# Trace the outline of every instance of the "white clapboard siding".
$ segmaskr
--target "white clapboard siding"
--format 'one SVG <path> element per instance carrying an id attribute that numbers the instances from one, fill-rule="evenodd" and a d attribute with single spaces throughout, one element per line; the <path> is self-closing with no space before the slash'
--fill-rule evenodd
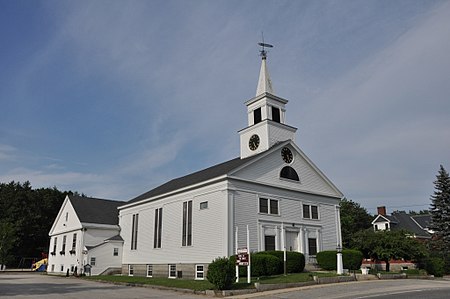
<path id="1" fill-rule="evenodd" d="M 335 206 L 340 201 L 336 198 L 314 195 L 255 184 L 247 182 L 236 182 L 232 185 L 237 189 L 234 193 L 235 207 L 235 227 L 238 226 L 239 236 L 239 247 L 246 247 L 246 227 L 249 226 L 250 232 L 250 246 L 252 250 L 262 249 L 262 235 L 258 223 L 270 224 L 276 227 L 280 230 L 282 225 L 291 229 L 296 229 L 305 228 L 307 231 L 305 238 L 311 237 L 317 237 L 317 230 L 320 230 L 320 250 L 327 250 L 335 249 L 337 241 L 336 227 L 335 222 Z M 259 214 L 259 197 L 279 200 L 279 215 Z M 307 219 L 302 218 L 302 204 L 317 205 L 319 208 L 319 220 Z M 280 238 L 277 245 L 281 246 Z"/>
<path id="2" fill-rule="evenodd" d="M 122 264 L 122 256 L 121 258 L 122 250 L 122 244 L 119 242 L 106 242 L 101 245 L 89 250 L 87 261 L 91 265 L 91 258 L 95 256 L 95 265 L 91 269 L 91 275 L 98 275 L 102 273 L 109 268 L 121 268 Z M 118 248 L 118 256 L 113 256 L 114 248 Z"/>
<path id="3" fill-rule="evenodd" d="M 168 263 L 208 263 L 218 256 L 226 256 L 228 247 L 227 234 L 227 199 L 226 184 L 222 182 L 214 185 L 152 201 L 120 210 L 120 219 L 121 235 L 124 240 L 123 259 L 123 264 Z M 192 246 L 182 246 L 182 220 L 183 202 L 193 200 Z M 162 248 L 153 248 L 155 209 L 163 207 L 162 230 Z M 138 241 L 137 250 L 131 250 L 131 231 L 132 215 L 139 213 Z M 199 204 L 204 201 L 208 201 L 208 209 L 200 211 Z"/>

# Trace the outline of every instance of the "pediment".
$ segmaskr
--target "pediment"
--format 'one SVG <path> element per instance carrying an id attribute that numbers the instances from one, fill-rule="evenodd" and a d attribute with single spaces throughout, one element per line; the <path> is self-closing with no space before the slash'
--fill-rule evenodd
<path id="1" fill-rule="evenodd" d="M 308 193 L 341 198 L 343 195 L 337 188 L 317 167 L 295 144 L 293 141 L 289 140 L 276 145 L 264 153 L 259 155 L 249 163 L 244 165 L 230 173 L 229 176 L 240 179 L 259 183 Z M 291 163 L 287 163 L 283 160 L 281 152 L 285 146 L 293 153 L 293 158 Z M 299 181 L 280 176 L 281 172 L 289 173 L 292 169 L 285 169 L 289 167 L 296 171 Z"/>
<path id="2" fill-rule="evenodd" d="M 57 234 L 76 229 L 81 229 L 82 225 L 76 212 L 72 204 L 71 204 L 69 196 L 66 196 L 64 201 L 50 230 L 49 235 Z"/>

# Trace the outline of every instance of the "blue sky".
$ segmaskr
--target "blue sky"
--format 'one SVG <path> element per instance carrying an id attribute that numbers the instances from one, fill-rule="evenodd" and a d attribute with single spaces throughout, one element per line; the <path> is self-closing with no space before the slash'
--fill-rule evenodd
<path id="1" fill-rule="evenodd" d="M 170 179 L 237 157 L 239 153 L 238 131 L 246 126 L 246 110 L 244 102 L 254 96 L 260 67 L 257 44 L 263 30 L 266 42 L 276 45 L 269 53 L 268 65 L 276 94 L 289 100 L 287 107 L 287 124 L 298 127 L 297 144 L 348 198 L 360 203 L 374 214 L 376 206 L 385 205 L 388 211 L 427 209 L 434 188 L 433 183 L 440 164 L 450 171 L 450 2 L 424 0 L 326 1 L 24 1 L 0 0 L 0 182 L 29 180 L 34 188 L 55 186 L 61 190 L 76 190 L 94 197 L 128 200 Z"/>

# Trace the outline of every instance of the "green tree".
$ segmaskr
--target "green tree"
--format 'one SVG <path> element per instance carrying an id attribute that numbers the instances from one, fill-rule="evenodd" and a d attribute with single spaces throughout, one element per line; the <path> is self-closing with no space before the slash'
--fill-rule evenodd
<path id="1" fill-rule="evenodd" d="M 8 266 L 17 266 L 22 257 L 30 257 L 39 258 L 43 252 L 48 252 L 49 240 L 48 234 L 64 199 L 67 194 L 72 194 L 72 192 L 62 192 L 55 188 L 49 188 L 33 189 L 30 182 L 13 182 L 0 184 L 0 218 L 3 223 L 7 223 L 13 226 L 15 231 L 16 240 L 11 251 L 15 254 L 8 262 Z"/>
<path id="2" fill-rule="evenodd" d="M 446 273 L 450 272 L 450 178 L 448 173 L 441 164 L 439 171 L 434 182 L 435 188 L 434 194 L 431 197 L 431 205 L 430 209 L 431 217 L 431 223 L 430 227 L 434 232 L 432 244 L 432 248 L 438 251 L 444 260 L 445 268 Z"/>
<path id="3" fill-rule="evenodd" d="M 14 226 L 10 223 L 2 221 L 1 223 L 0 221 L 0 265 L 5 265 L 9 263 L 11 259 L 12 258 L 11 251 L 14 247 L 17 237 L 16 239 L 16 234 Z"/>
<path id="4" fill-rule="evenodd" d="M 379 231 L 375 232 L 371 229 L 368 230 L 357 232 L 352 241 L 353 247 L 360 250 L 366 258 L 371 258 L 377 260 L 383 260 L 386 264 L 386 271 L 390 271 L 390 260 L 395 259 L 401 259 L 419 261 L 428 253 L 424 245 L 424 244 L 411 237 L 409 233 L 401 230 L 397 231 Z"/>
<path id="5" fill-rule="evenodd" d="M 361 207 L 360 204 L 344 198 L 340 203 L 340 217 L 341 221 L 342 243 L 345 248 L 350 248 L 350 244 L 353 237 L 356 232 L 367 229 L 371 227 L 371 221 L 373 220 L 373 216 L 370 215 L 365 208 Z"/>

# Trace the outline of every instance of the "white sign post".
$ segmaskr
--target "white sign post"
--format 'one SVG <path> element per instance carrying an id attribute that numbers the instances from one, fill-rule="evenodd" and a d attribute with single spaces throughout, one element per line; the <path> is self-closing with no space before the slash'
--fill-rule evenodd
<path id="1" fill-rule="evenodd" d="M 249 230 L 247 225 L 247 247 L 238 248 L 238 227 L 236 227 L 236 234 L 235 238 L 236 238 L 235 242 L 236 250 L 236 282 L 239 282 L 239 266 L 247 266 L 247 283 L 251 283 L 251 268 L 250 253 Z"/>

